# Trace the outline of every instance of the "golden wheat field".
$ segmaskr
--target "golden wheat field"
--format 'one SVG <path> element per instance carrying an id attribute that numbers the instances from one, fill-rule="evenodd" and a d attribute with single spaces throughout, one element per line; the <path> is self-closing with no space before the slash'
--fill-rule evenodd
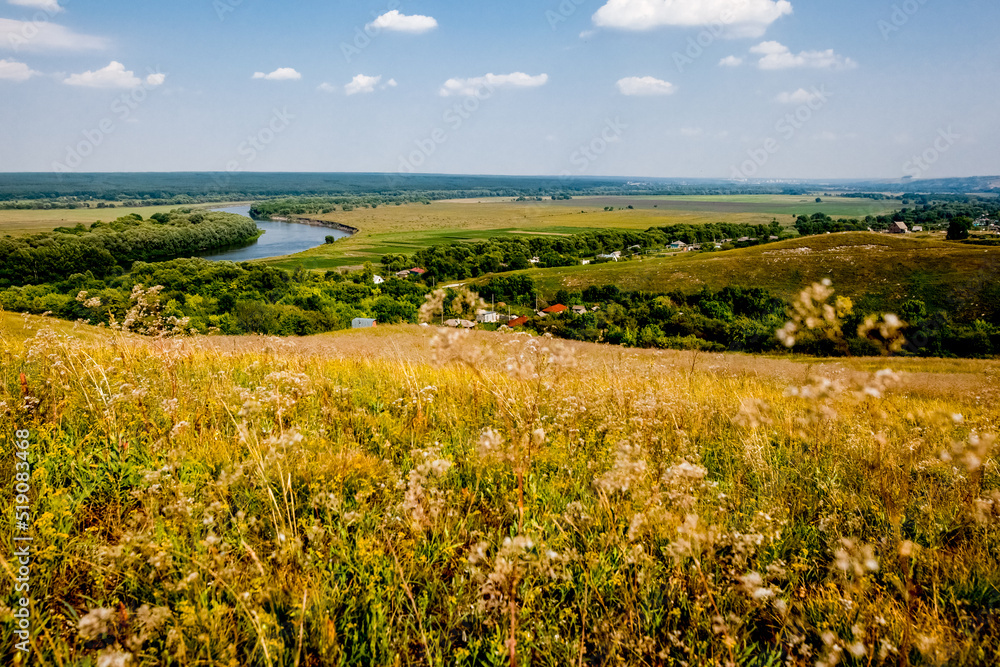
<path id="1" fill-rule="evenodd" d="M 29 318 L 3 316 L 0 331 L 0 413 L 4 434 L 2 485 L 9 537 L 15 534 L 16 480 L 28 479 L 34 544 L 30 582 L 33 661 L 42 665 L 990 665 L 1000 650 L 998 546 L 1000 476 L 995 457 L 1000 406 L 994 362 L 874 359 L 837 362 L 629 350 L 520 336 L 399 327 L 292 340 L 256 338 L 152 339 Z M 10 602 L 0 607 L 5 647 L 15 646 L 17 621 Z M 0 567 L 9 582 L 19 577 L 10 537 Z M 29 476 L 15 477 L 16 442 L 26 442 Z M 3 664 L 17 664 L 13 647 Z"/>

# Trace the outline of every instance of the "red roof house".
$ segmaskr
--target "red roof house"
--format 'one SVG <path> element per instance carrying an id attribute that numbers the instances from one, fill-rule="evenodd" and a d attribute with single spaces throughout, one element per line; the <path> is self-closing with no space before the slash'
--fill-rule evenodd
<path id="1" fill-rule="evenodd" d="M 557 314 L 562 313 L 568 310 L 567 306 L 561 304 L 557 304 L 545 309 L 541 312 L 548 314 Z"/>
<path id="2" fill-rule="evenodd" d="M 517 318 L 508 322 L 507 326 L 514 328 L 524 325 L 528 322 L 528 318 L 524 316 Z"/>
<path id="3" fill-rule="evenodd" d="M 414 274 L 421 275 L 423 275 L 428 272 L 425 269 L 421 268 L 417 267 L 419 268 L 412 268 L 410 272 Z"/>

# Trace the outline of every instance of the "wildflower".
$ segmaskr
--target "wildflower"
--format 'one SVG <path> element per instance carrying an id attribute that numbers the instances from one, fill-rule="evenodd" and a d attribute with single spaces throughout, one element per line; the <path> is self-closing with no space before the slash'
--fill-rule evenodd
<path id="1" fill-rule="evenodd" d="M 105 650 L 99 654 L 97 662 L 97 667 L 126 667 L 132 664 L 132 654 L 127 652 L 115 650 Z"/>
<path id="2" fill-rule="evenodd" d="M 78 621 L 78 632 L 81 638 L 87 641 L 95 639 L 107 634 L 109 630 L 109 624 L 113 616 L 113 610 L 106 608 L 98 608 L 92 610 Z"/>

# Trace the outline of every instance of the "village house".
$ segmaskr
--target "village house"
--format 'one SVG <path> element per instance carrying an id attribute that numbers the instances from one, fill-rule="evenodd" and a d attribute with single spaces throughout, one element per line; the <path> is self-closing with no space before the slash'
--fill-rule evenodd
<path id="1" fill-rule="evenodd" d="M 458 328 L 461 324 L 461 319 L 449 319 L 444 322 L 444 326 L 452 328 Z"/>
<path id="2" fill-rule="evenodd" d="M 522 326 L 528 322 L 528 317 L 522 316 L 509 321 L 507 324 L 510 328 L 514 328 Z"/>
<path id="3" fill-rule="evenodd" d="M 396 273 L 395 275 L 397 278 L 404 279 L 408 278 L 411 274 L 409 270 L 404 270 Z"/>
<path id="4" fill-rule="evenodd" d="M 905 223 L 900 221 L 896 221 L 891 224 L 888 231 L 891 234 L 904 234 L 908 233 L 908 229 Z"/>
<path id="5" fill-rule="evenodd" d="M 566 306 L 561 304 L 557 304 L 544 309 L 540 312 L 547 314 L 560 314 L 570 309 Z"/>
<path id="6" fill-rule="evenodd" d="M 373 282 L 375 285 L 379 285 L 384 284 L 385 281 L 381 276 L 377 275 L 373 275 Z"/>
<path id="7" fill-rule="evenodd" d="M 911 231 L 915 233 L 916 232 L 923 232 L 924 230 L 922 226 L 914 226 Z"/>
<path id="8" fill-rule="evenodd" d="M 500 322 L 500 314 L 494 311 L 481 311 L 477 313 L 476 320 L 478 322 L 491 324 Z"/>
<path id="9" fill-rule="evenodd" d="M 588 312 L 586 307 L 581 305 L 577 305 L 572 307 L 573 313 L 577 315 L 584 315 Z"/>
<path id="10" fill-rule="evenodd" d="M 377 320 L 368 318 L 354 318 L 352 321 L 352 329 L 375 328 L 377 325 Z"/>
<path id="11" fill-rule="evenodd" d="M 671 243 L 669 247 L 672 250 L 685 250 L 689 247 L 687 244 L 681 241 L 676 241 Z"/>
<path id="12" fill-rule="evenodd" d="M 618 261 L 621 257 L 621 251 L 616 251 L 609 254 L 601 254 L 597 255 L 597 259 L 600 260 Z"/>

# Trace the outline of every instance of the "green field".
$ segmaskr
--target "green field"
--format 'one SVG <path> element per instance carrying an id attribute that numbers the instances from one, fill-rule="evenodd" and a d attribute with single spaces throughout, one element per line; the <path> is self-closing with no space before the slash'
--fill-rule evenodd
<path id="1" fill-rule="evenodd" d="M 545 294 L 554 294 L 558 289 L 580 290 L 592 285 L 618 285 L 622 290 L 673 291 L 694 292 L 706 287 L 716 290 L 731 285 L 762 287 L 783 298 L 791 298 L 806 285 L 829 277 L 840 293 L 883 301 L 900 301 L 916 297 L 934 305 L 947 306 L 950 299 L 969 293 L 978 293 L 997 282 L 1000 271 L 1000 248 L 982 247 L 938 241 L 863 232 L 851 232 L 794 239 L 764 246 L 713 253 L 680 253 L 668 257 L 646 258 L 600 265 L 531 270 L 520 272 L 533 278 Z M 969 307 L 974 309 L 977 303 L 973 299 Z"/>
<path id="2" fill-rule="evenodd" d="M 352 226 L 360 230 L 354 237 L 292 256 L 272 259 L 268 263 L 287 269 L 302 267 L 317 270 L 360 265 L 366 262 L 378 263 L 382 255 L 389 253 L 411 254 L 417 250 L 436 244 L 477 241 L 499 236 L 526 234 L 573 234 L 596 229 L 620 229 L 645 230 L 651 227 L 679 223 L 694 224 L 719 223 L 767 224 L 776 216 L 787 228 L 793 224 L 795 216 L 823 211 L 838 217 L 863 217 L 897 210 L 893 202 L 877 202 L 847 198 L 831 198 L 818 205 L 813 197 L 764 195 L 739 197 L 585 197 L 561 201 L 517 202 L 506 199 L 454 200 L 434 202 L 429 205 L 382 206 L 376 209 L 359 209 L 313 217 Z M 604 211 L 611 205 L 617 210 Z"/>

